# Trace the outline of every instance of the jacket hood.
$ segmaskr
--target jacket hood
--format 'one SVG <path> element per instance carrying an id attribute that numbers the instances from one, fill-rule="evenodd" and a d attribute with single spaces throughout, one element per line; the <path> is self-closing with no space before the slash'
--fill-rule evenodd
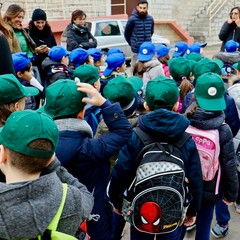
<path id="1" fill-rule="evenodd" d="M 240 60 L 240 56 L 239 52 L 230 52 L 232 53 L 226 52 L 219 52 L 215 54 L 214 57 L 215 58 L 219 59 L 225 63 L 227 63 L 231 64 L 236 63 Z"/>
<path id="2" fill-rule="evenodd" d="M 0 235 L 1 239 L 11 239 L 34 238 L 39 234 L 44 232 L 58 210 L 62 197 L 60 193 L 62 192 L 62 185 L 56 174 L 57 173 L 51 173 L 29 182 L 16 184 L 8 184 L 0 183 L 0 192 L 2 201 L 0 207 L 1 214 Z"/>
<path id="3" fill-rule="evenodd" d="M 152 60 L 145 62 L 144 65 L 147 69 L 152 68 L 153 68 L 160 65 L 161 67 L 162 64 L 156 59 L 152 59 Z"/>
<path id="4" fill-rule="evenodd" d="M 224 122 L 225 118 L 225 116 L 224 112 L 221 111 L 215 112 L 206 111 L 200 108 L 198 108 L 191 118 L 189 120 L 191 121 L 191 125 L 197 128 L 205 130 L 212 129 L 219 129 Z M 189 107 L 186 112 L 187 113 L 189 108 L 191 107 Z M 191 104 L 190 106 L 192 106 Z"/>
<path id="5" fill-rule="evenodd" d="M 58 64 L 59 66 L 60 63 L 56 61 L 51 60 L 49 57 L 46 57 L 42 63 L 42 68 L 43 70 L 49 67 L 49 66 Z"/>
<path id="6" fill-rule="evenodd" d="M 186 117 L 177 113 L 164 109 L 159 109 L 146 114 L 139 117 L 139 126 L 144 129 L 151 134 L 151 132 L 156 135 L 156 133 L 161 134 L 170 138 L 174 138 L 181 135 L 181 134 L 185 132 L 186 128 L 189 126 L 190 122 Z"/>

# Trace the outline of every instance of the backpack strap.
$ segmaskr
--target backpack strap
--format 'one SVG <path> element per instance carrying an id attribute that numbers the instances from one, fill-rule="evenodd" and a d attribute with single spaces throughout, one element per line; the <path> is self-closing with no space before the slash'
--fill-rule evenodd
<path id="1" fill-rule="evenodd" d="M 47 229 L 52 230 L 56 230 L 58 226 L 59 221 L 64 207 L 66 199 L 68 186 L 66 183 L 62 183 L 63 189 L 63 194 L 61 202 L 58 210 L 54 217 L 48 226 Z"/>

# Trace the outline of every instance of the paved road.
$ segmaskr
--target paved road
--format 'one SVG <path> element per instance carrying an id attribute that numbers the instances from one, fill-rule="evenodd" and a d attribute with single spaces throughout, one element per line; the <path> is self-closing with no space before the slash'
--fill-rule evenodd
<path id="1" fill-rule="evenodd" d="M 229 232 L 228 236 L 223 239 L 225 240 L 240 240 L 240 214 L 236 214 L 234 206 L 230 206 L 231 218 L 229 226 Z M 184 239 L 185 240 L 194 240 L 195 234 L 195 230 L 191 230 L 193 231 L 187 233 Z M 130 239 L 129 234 L 129 225 L 127 225 L 124 230 L 124 235 L 122 239 L 123 240 L 128 240 Z M 217 239 L 212 236 L 211 235 L 211 240 L 215 240 Z M 215 224 L 215 218 L 212 223 Z"/>

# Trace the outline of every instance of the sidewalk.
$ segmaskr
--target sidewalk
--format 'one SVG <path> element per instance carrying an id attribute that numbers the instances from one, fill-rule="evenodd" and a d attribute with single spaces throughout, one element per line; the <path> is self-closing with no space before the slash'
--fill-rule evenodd
<path id="1" fill-rule="evenodd" d="M 226 240 L 240 240 L 240 232 L 239 234 L 240 226 L 240 214 L 237 214 L 233 205 L 229 207 L 231 214 L 231 219 L 229 225 L 229 234 L 223 239 Z M 185 236 L 184 240 L 194 240 L 195 234 L 195 230 L 190 231 L 192 232 L 187 232 L 186 236 Z M 124 232 L 124 236 L 123 236 L 122 240 L 130 240 L 129 233 L 129 225 L 126 225 Z M 214 238 L 211 234 L 211 240 L 216 240 L 216 238 Z M 214 225 L 216 221 L 215 222 L 215 218 L 212 223 Z"/>

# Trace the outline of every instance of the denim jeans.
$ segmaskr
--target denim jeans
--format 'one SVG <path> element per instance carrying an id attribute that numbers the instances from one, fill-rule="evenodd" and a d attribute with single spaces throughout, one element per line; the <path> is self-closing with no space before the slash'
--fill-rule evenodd
<path id="1" fill-rule="evenodd" d="M 131 225 L 130 234 L 130 240 L 169 240 L 180 240 L 182 229 L 182 227 L 178 227 L 174 232 L 167 234 L 162 235 L 160 234 L 155 237 L 155 235 L 149 234 L 144 233 L 140 232 L 137 230 L 132 226 Z"/>
<path id="2" fill-rule="evenodd" d="M 215 205 L 203 205 L 197 215 L 196 222 L 196 231 L 195 240 L 210 240 L 210 233 L 212 218 L 213 218 L 214 208 Z"/>
<path id="3" fill-rule="evenodd" d="M 217 223 L 220 225 L 228 225 L 228 223 L 230 219 L 231 215 L 230 217 L 230 211 L 229 213 L 228 206 L 222 201 L 218 203 L 217 203 L 215 207 L 216 217 Z"/>

